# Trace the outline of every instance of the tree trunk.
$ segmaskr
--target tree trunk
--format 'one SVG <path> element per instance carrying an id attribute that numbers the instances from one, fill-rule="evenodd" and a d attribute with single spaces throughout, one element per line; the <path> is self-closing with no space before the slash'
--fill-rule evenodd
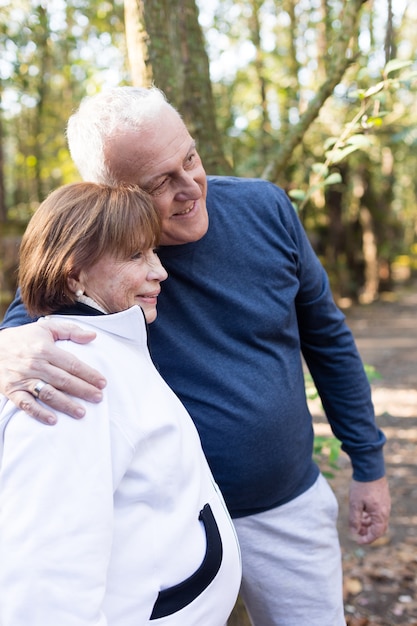
<path id="1" fill-rule="evenodd" d="M 250 0 L 252 12 L 249 22 L 250 28 L 250 38 L 256 50 L 256 55 L 254 63 L 256 73 L 259 102 L 262 114 L 257 137 L 258 149 L 263 162 L 266 162 L 270 148 L 271 126 L 268 111 L 268 107 L 266 94 L 267 90 L 267 75 L 261 41 L 261 23 L 259 15 L 264 0 Z"/>
<path id="2" fill-rule="evenodd" d="M 7 213 L 5 194 L 4 177 L 4 169 L 3 146 L 3 129 L 2 110 L 0 106 L 0 224 L 1 223 L 6 221 Z M 0 79 L 0 105 L 2 101 L 2 84 Z"/>
<path id="3" fill-rule="evenodd" d="M 198 11 L 195 0 L 137 0 L 137 7 L 133 6 L 135 0 L 125 0 L 127 42 L 134 81 L 142 81 L 141 85 L 148 86 L 152 82 L 164 92 L 169 100 L 181 114 L 190 132 L 197 141 L 199 151 L 208 173 L 226 174 L 231 172 L 231 168 L 224 156 L 221 138 L 217 128 L 214 101 L 211 85 L 208 58 L 204 44 L 204 38 L 198 19 Z M 135 30 L 131 22 L 132 19 L 139 20 Z M 134 51 L 130 50 L 131 46 L 135 47 Z"/>
<path id="4" fill-rule="evenodd" d="M 152 70 L 148 55 L 148 35 L 144 27 L 144 15 L 143 17 L 144 4 L 139 0 L 124 0 L 124 11 L 126 42 L 130 69 L 132 84 L 135 86 L 142 86 L 147 87 L 151 86 L 152 80 Z"/>
<path id="5" fill-rule="evenodd" d="M 368 304 L 376 300 L 378 296 L 379 285 L 378 260 L 378 256 L 373 221 L 371 213 L 367 207 L 361 206 L 359 213 L 360 223 L 362 227 L 362 238 L 363 254 L 365 265 L 365 284 L 360 299 L 361 303 Z"/>

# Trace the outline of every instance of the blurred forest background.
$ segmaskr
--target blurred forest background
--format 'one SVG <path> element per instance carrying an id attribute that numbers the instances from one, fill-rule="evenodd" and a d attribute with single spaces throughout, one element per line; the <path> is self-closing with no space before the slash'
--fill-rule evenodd
<path id="1" fill-rule="evenodd" d="M 417 270 L 417 2 L 411 0 L 127 0 L 0 0 L 0 317 L 15 290 L 18 241 L 31 214 L 54 187 L 79 179 L 69 156 L 65 136 L 66 121 L 83 97 L 117 84 L 158 85 L 180 111 L 196 140 L 208 173 L 266 178 L 286 188 L 331 279 L 335 295 L 340 303 L 375 301 L 399 279 L 406 280 Z"/>

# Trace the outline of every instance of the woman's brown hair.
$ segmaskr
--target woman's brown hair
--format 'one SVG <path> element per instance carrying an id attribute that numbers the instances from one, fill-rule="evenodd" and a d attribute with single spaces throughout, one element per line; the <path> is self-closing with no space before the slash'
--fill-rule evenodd
<path id="1" fill-rule="evenodd" d="M 136 186 L 122 186 L 116 187 L 88 182 L 81 182 L 63 186 L 52 192 L 39 207 L 31 219 L 22 240 L 20 251 L 19 282 L 23 301 L 30 315 L 42 315 L 54 312 L 75 301 L 75 297 L 68 285 L 68 278 L 90 268 L 106 253 L 113 255 L 118 258 L 128 258 L 134 254 L 153 247 L 158 244 L 161 226 L 159 217 L 148 195 Z"/>

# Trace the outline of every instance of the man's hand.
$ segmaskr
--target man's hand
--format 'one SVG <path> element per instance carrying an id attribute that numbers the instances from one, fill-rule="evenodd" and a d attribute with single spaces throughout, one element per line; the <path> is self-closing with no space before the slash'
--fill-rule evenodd
<path id="1" fill-rule="evenodd" d="M 83 417 L 85 412 L 83 407 L 72 400 L 67 394 L 93 402 L 99 402 L 102 398 L 102 390 L 106 384 L 104 377 L 98 372 L 67 352 L 55 346 L 54 342 L 59 339 L 67 339 L 80 343 L 87 343 L 95 339 L 95 333 L 84 330 L 72 323 L 42 318 L 37 322 L 14 328 L 3 329 L 0 333 L 0 391 L 21 409 L 38 420 L 47 424 L 56 424 L 56 415 L 38 402 L 34 395 L 36 385 L 41 381 L 48 383 L 40 390 L 39 397 L 47 406 L 56 409 L 76 418 Z"/>
<path id="2" fill-rule="evenodd" d="M 383 535 L 387 531 L 391 505 L 388 483 L 386 477 L 377 480 L 368 482 L 360 482 L 353 480 L 351 484 L 349 500 L 350 505 L 349 520 L 350 529 L 359 544 L 368 544 L 372 542 Z"/>

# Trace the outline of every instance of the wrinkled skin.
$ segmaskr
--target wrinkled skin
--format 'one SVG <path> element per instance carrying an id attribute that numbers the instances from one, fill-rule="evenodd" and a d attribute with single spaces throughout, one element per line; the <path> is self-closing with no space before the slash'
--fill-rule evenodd
<path id="1" fill-rule="evenodd" d="M 81 344 L 89 342 L 95 338 L 95 333 L 83 330 L 72 323 L 44 318 L 37 322 L 20 327 L 6 329 L 0 332 L 0 391 L 19 407 L 33 417 L 46 424 L 56 424 L 56 415 L 51 409 L 59 410 L 75 418 L 83 417 L 85 412 L 83 407 L 67 394 L 93 402 L 99 402 L 102 398 L 101 390 L 106 386 L 106 380 L 101 374 L 64 351 L 55 346 L 55 340 L 71 340 Z M 34 387 L 40 379 L 48 383 L 41 391 L 41 400 L 50 406 L 42 406 L 32 394 Z"/>
<path id="2" fill-rule="evenodd" d="M 391 505 L 388 483 L 386 476 L 377 480 L 370 482 L 359 482 L 353 480 L 350 487 L 349 502 L 349 524 L 350 530 L 358 544 L 367 544 L 371 543 L 383 535 L 387 531 Z"/>

